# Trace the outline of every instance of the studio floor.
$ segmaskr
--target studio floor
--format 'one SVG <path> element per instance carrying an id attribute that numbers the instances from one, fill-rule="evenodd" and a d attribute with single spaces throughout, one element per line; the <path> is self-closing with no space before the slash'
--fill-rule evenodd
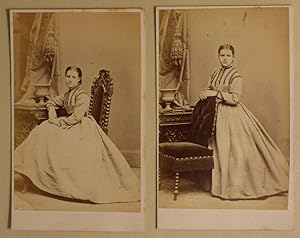
<path id="1" fill-rule="evenodd" d="M 112 203 L 110 204 L 96 204 L 83 202 L 79 201 L 75 201 L 70 199 L 63 199 L 56 196 L 52 196 L 32 187 L 31 186 L 30 190 L 24 193 L 19 191 L 14 191 L 14 206 L 15 210 L 32 210 L 39 211 L 37 210 L 52 211 L 75 211 L 98 212 L 139 212 L 140 210 L 141 202 Z M 134 171 L 138 178 L 140 178 L 140 168 L 133 168 Z"/>
<path id="2" fill-rule="evenodd" d="M 180 182 L 180 190 L 176 201 L 173 200 L 173 185 L 174 183 L 172 178 L 164 178 L 161 185 L 161 189 L 158 193 L 159 196 L 158 203 L 159 208 L 175 208 L 198 209 L 247 209 L 270 210 L 283 210 L 287 209 L 288 203 L 288 197 L 286 194 L 259 199 L 247 200 L 223 200 L 219 198 L 211 196 L 210 192 L 204 191 L 202 187 L 189 178 L 182 178 Z M 14 196 L 14 206 L 16 210 L 31 210 L 66 211 L 84 211 L 107 212 L 139 212 L 141 203 L 139 202 L 118 203 L 108 204 L 94 204 L 71 200 L 68 200 L 46 194 L 36 189 L 31 189 L 30 191 L 23 193 L 19 191 L 15 191 Z M 140 176 L 140 168 L 134 168 L 134 171 L 139 178 Z"/>
<path id="3" fill-rule="evenodd" d="M 161 208 L 175 208 L 198 209 L 245 209 L 268 210 L 286 210 L 288 207 L 288 193 L 259 199 L 243 200 L 225 200 L 215 197 L 211 196 L 210 192 L 203 190 L 203 185 L 202 187 L 190 178 L 183 178 L 180 180 L 179 191 L 176 202 L 173 199 L 174 183 L 173 179 L 169 178 L 163 178 L 160 191 L 158 193 L 158 206 Z"/>

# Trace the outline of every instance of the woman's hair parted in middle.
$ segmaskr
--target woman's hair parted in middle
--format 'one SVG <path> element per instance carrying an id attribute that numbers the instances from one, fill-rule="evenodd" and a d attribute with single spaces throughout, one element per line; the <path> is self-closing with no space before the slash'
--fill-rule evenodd
<path id="1" fill-rule="evenodd" d="M 225 49 L 230 50 L 231 50 L 233 57 L 235 53 L 234 47 L 232 45 L 228 44 L 222 44 L 218 49 L 218 54 L 220 54 L 221 50 Z"/>
<path id="2" fill-rule="evenodd" d="M 75 66 L 68 66 L 65 70 L 65 77 L 67 73 L 67 72 L 71 70 L 73 70 L 77 72 L 78 74 L 79 79 L 80 77 L 79 85 L 82 84 L 82 71 L 79 67 Z"/>

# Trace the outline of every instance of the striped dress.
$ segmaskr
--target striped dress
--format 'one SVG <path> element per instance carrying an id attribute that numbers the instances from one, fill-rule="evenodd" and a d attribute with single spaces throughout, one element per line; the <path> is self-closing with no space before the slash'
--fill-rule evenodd
<path id="1" fill-rule="evenodd" d="M 86 115 L 87 115 L 88 111 L 87 105 L 89 105 L 89 101 L 90 99 L 88 94 L 83 90 L 82 90 L 80 86 L 75 87 L 75 88 L 68 90 L 65 94 L 57 96 L 54 97 L 49 100 L 46 105 L 48 111 L 50 107 L 63 107 L 69 115 L 68 117 L 60 118 L 60 124 L 67 126 L 70 126 L 76 124 Z"/>
<path id="2" fill-rule="evenodd" d="M 288 190 L 288 161 L 284 156 L 260 123 L 254 116 L 240 101 L 242 90 L 242 76 L 232 67 L 219 69 L 212 74 L 208 87 L 213 90 L 219 91 L 217 95 L 220 100 L 217 112 L 215 136 L 211 144 L 213 151 L 215 165 L 212 174 L 212 195 L 227 199 L 248 199 L 274 195 Z"/>
<path id="3" fill-rule="evenodd" d="M 140 201 L 140 196 L 139 181 L 132 170 L 124 157 L 118 149 L 96 122 L 92 116 L 87 116 L 89 105 L 89 97 L 87 93 L 78 86 L 70 90 L 61 96 L 57 96 L 48 101 L 47 108 L 59 106 L 64 107 L 69 115 L 65 117 L 59 118 L 60 127 L 51 123 L 47 120 L 34 128 L 22 144 L 17 147 L 14 153 L 14 167 L 15 171 L 24 175 L 29 178 L 34 185 L 45 192 L 63 197 L 90 201 L 96 203 L 106 203 Z"/>

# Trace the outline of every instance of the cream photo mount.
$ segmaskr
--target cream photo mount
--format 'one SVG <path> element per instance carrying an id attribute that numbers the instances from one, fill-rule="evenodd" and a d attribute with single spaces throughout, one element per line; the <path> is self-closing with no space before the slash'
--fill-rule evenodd
<path id="1" fill-rule="evenodd" d="M 145 36 L 144 11 L 138 8 L 114 9 L 54 9 L 9 9 L 10 26 L 11 82 L 12 142 L 11 157 L 12 161 L 11 184 L 11 229 L 18 230 L 95 231 L 140 232 L 144 231 L 145 213 L 145 165 L 144 158 L 145 124 Z M 101 69 L 109 70 L 113 79 L 114 95 L 123 94 L 112 98 L 112 108 L 109 121 L 109 135 L 117 146 L 121 146 L 120 150 L 126 158 L 130 156 L 128 163 L 134 167 L 140 182 L 140 201 L 130 203 L 115 203 L 117 208 L 109 208 L 110 204 L 104 204 L 102 208 L 93 209 L 91 203 L 85 211 L 85 205 L 76 204 L 67 209 L 63 206 L 71 201 L 64 201 L 60 204 L 55 202 L 55 208 L 43 200 L 30 201 L 38 206 L 33 208 L 28 200 L 21 200 L 15 197 L 14 184 L 14 149 L 16 141 L 15 126 L 15 110 L 16 95 L 15 87 L 20 86 L 20 82 L 16 84 L 15 77 L 21 77 L 15 70 L 21 63 L 16 61 L 22 59 L 24 64 L 28 56 L 27 49 L 21 49 L 21 54 L 14 58 L 14 26 L 13 15 L 32 14 L 36 13 L 55 13 L 65 16 L 63 25 L 58 25 L 58 34 L 62 34 L 61 30 L 69 28 L 68 33 L 77 33 L 78 38 L 65 36 L 64 42 L 60 41 L 61 47 L 65 47 L 65 53 L 60 49 L 56 63 L 61 66 L 58 72 L 51 71 L 51 77 L 59 77 L 64 75 L 63 69 L 70 65 L 78 65 L 89 70 L 83 70 L 83 85 L 90 94 L 92 80 L 97 77 Z M 132 127 L 130 133 L 135 135 L 134 139 L 121 139 L 124 135 L 125 123 L 120 124 L 118 114 L 123 112 L 125 106 L 131 109 L 132 113 L 124 112 L 122 118 L 123 122 L 135 120 L 136 125 Z M 114 24 L 120 24 L 117 18 L 123 18 L 124 27 L 120 34 L 131 34 L 128 41 L 124 38 L 120 44 L 120 38 L 111 41 L 111 37 L 118 37 L 118 27 Z M 127 106 L 117 104 L 123 101 L 121 97 L 129 91 L 132 102 L 127 102 Z M 81 20 L 91 24 L 80 29 L 76 28 L 85 25 L 76 23 L 76 18 L 79 14 Z M 97 28 L 97 22 L 90 22 L 95 19 L 106 19 L 105 23 L 99 24 L 104 28 Z M 65 89 L 64 83 L 57 82 L 59 93 Z M 126 60 L 126 55 L 132 59 L 132 64 L 121 63 L 122 60 Z M 51 27 L 48 28 L 50 46 L 53 38 Z M 83 54 L 77 55 L 81 48 L 89 52 L 89 56 Z M 43 104 L 44 96 L 42 92 L 37 103 Z M 136 47 L 127 46 L 131 39 Z M 124 50 L 124 57 L 120 57 L 120 50 Z M 28 27 L 28 33 L 37 29 Z M 89 35 L 83 36 L 79 34 L 85 31 Z M 75 51 L 72 52 L 72 47 L 68 46 L 72 42 Z M 15 209 L 16 203 L 23 209 Z M 44 113 L 38 112 L 34 116 L 40 116 Z M 97 52 L 91 47 L 99 47 Z M 133 50 L 133 55 L 129 54 L 128 50 Z M 22 20 L 17 23 L 28 24 Z M 115 35 L 103 35 L 108 32 Z M 20 39 L 25 35 L 19 34 Z M 113 109 L 119 107 L 123 110 Z M 124 84 L 127 90 L 123 90 Z M 17 138 L 17 144 L 21 143 Z M 86 45 L 80 46 L 82 42 Z M 125 144 L 131 142 L 136 144 Z M 131 68 L 123 69 L 127 66 Z M 124 80 L 129 79 L 129 83 Z M 21 70 L 25 71 L 24 66 Z M 40 204 L 47 205 L 44 207 Z"/>
<path id="2" fill-rule="evenodd" d="M 289 5 L 256 6 L 156 6 L 156 62 L 157 122 L 157 147 L 157 166 L 157 224 L 157 229 L 169 230 L 173 229 L 180 230 L 280 230 L 294 229 L 294 206 L 293 201 L 294 179 L 293 169 L 294 159 L 294 59 L 293 8 Z M 171 141 L 185 136 L 184 132 L 177 135 L 172 129 L 168 132 L 167 126 L 173 126 L 184 127 L 187 122 L 187 117 L 191 114 L 190 110 L 184 110 L 187 105 L 184 103 L 178 106 L 178 102 L 174 103 L 175 97 L 169 94 L 162 98 L 165 93 L 161 91 L 160 69 L 166 69 L 160 64 L 162 44 L 160 40 L 160 33 L 166 38 L 163 33 L 167 26 L 162 24 L 164 15 L 161 11 L 174 10 L 174 15 L 180 16 L 180 12 L 193 12 L 192 20 L 187 15 L 187 21 L 174 30 L 175 32 L 183 25 L 193 28 L 183 30 L 178 35 L 183 38 L 183 51 L 177 51 L 177 57 L 183 52 L 189 55 L 192 59 L 185 59 L 180 62 L 189 61 L 188 70 L 189 76 L 184 85 L 187 89 L 183 93 L 183 99 L 187 99 L 194 103 L 198 101 L 200 90 L 206 87 L 212 71 L 218 63 L 217 58 L 217 50 L 220 45 L 226 43 L 237 45 L 237 60 L 240 67 L 247 71 L 248 57 L 243 65 L 243 56 L 238 52 L 242 48 L 252 44 L 253 50 L 258 42 L 255 35 L 243 42 L 238 43 L 241 34 L 245 34 L 250 13 L 259 12 L 254 14 L 263 14 L 266 9 L 270 10 L 287 12 L 285 30 L 284 34 L 287 40 L 281 53 L 285 56 L 286 75 L 283 81 L 287 94 L 287 99 L 279 106 L 288 111 L 285 132 L 288 138 L 283 138 L 280 142 L 285 141 L 285 152 L 289 158 L 289 188 L 286 200 L 287 204 L 279 209 L 249 206 L 242 208 L 231 205 L 239 201 L 223 201 L 223 205 L 210 202 L 195 205 L 192 196 L 196 194 L 198 188 L 193 188 L 192 195 L 188 197 L 187 192 L 173 175 L 162 191 L 163 176 L 159 163 L 159 149 L 160 137 L 163 136 L 162 141 L 167 141 L 169 136 Z M 240 16 L 239 21 L 234 21 L 234 17 L 226 15 L 222 16 L 222 11 L 237 11 Z M 268 24 L 272 19 L 261 25 L 262 31 L 266 34 L 272 33 Z M 182 74 L 180 71 L 178 82 L 183 84 Z M 277 42 L 264 43 L 266 48 L 274 43 L 275 47 Z M 244 85 L 243 92 L 252 93 Z M 253 95 L 260 92 L 251 87 Z M 265 68 L 272 70 L 272 66 L 266 63 Z M 184 201 L 181 200 L 181 194 L 187 195 Z M 165 84 L 173 85 L 165 78 Z M 169 42 L 176 41 L 175 35 Z M 263 16 L 256 21 L 264 21 Z M 173 102 L 173 115 L 170 106 Z M 191 55 L 197 50 L 202 52 Z M 195 182 L 190 182 L 193 186 L 197 186 Z M 175 26 L 180 20 L 178 16 Z M 199 85 L 203 87 L 196 90 Z M 254 102 L 251 109 L 256 106 Z M 166 85 L 167 89 L 173 88 Z M 172 54 L 176 54 L 175 49 Z M 195 197 L 199 199 L 201 195 Z M 167 70 L 163 73 L 166 75 Z M 262 87 L 266 87 L 265 83 Z"/>

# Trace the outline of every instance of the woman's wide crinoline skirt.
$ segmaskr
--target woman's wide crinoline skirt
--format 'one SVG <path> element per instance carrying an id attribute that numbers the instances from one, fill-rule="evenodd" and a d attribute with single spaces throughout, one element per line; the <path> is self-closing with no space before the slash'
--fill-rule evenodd
<path id="1" fill-rule="evenodd" d="M 28 137 L 15 151 L 14 157 L 15 171 L 27 176 L 35 186 L 44 191 L 55 195 L 83 200 L 88 200 L 97 203 L 107 203 L 136 201 L 140 200 L 139 182 L 126 160 L 118 149 L 98 125 L 91 116 L 83 118 L 81 122 L 66 129 L 63 129 L 46 121 L 32 130 Z"/>
<path id="2" fill-rule="evenodd" d="M 262 126 L 250 111 L 244 105 L 240 104 L 233 106 L 219 104 L 217 117 L 215 138 L 212 143 L 215 166 L 213 170 L 212 183 L 212 194 L 225 199 L 250 199 L 273 195 L 288 191 L 288 161 L 281 152 Z"/>

